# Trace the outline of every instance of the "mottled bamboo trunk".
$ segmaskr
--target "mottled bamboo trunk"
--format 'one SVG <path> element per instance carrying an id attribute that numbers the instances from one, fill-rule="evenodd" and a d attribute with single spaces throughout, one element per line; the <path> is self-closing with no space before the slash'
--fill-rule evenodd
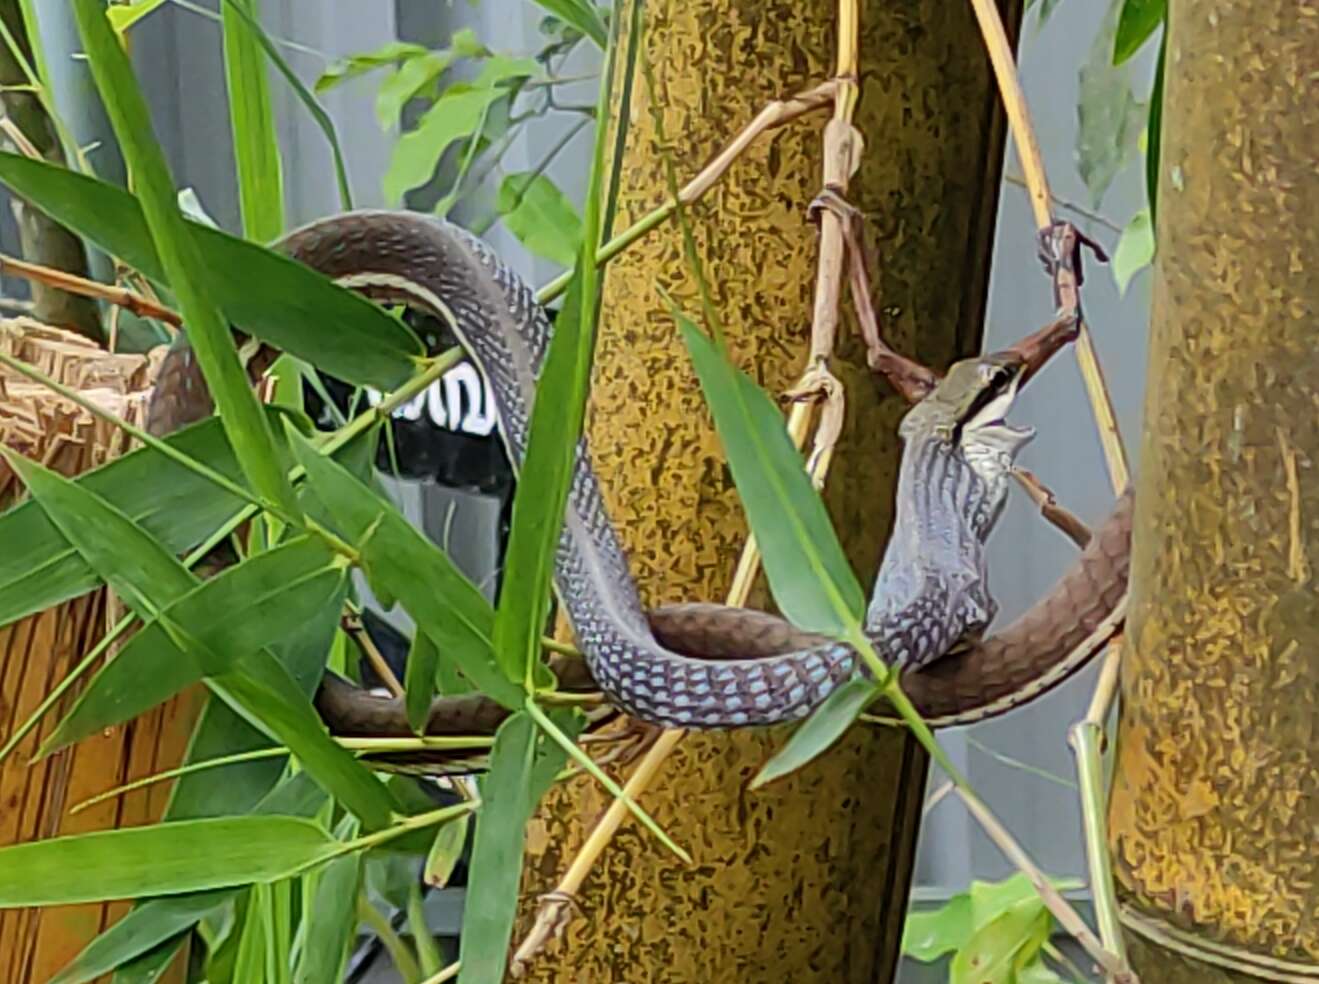
<path id="1" fill-rule="evenodd" d="M 29 766 L 28 762 L 68 705 L 67 700 L 0 765 L 0 845 L 108 828 L 148 823 L 160 818 L 170 787 L 161 784 L 70 816 L 67 810 L 84 799 L 128 781 L 177 765 L 186 747 L 197 707 L 195 693 Z M 122 612 L 99 591 L 0 629 L 0 745 L 13 733 Z M 40 387 L 0 371 L 0 442 L 69 476 L 83 472 L 124 451 L 123 434 Z M 0 324 L 0 350 L 35 364 L 120 415 L 140 421 L 151 369 L 145 357 L 108 355 L 77 336 L 22 319 Z M 104 904 L 0 911 L 0 980 L 8 984 L 44 984 L 91 940 L 128 909 L 126 904 Z M 23 490 L 7 466 L 0 464 L 0 509 L 13 503 Z M 173 984 L 184 980 L 181 961 L 163 981 Z"/>
<path id="2" fill-rule="evenodd" d="M 1319 259 L 1319 88 L 1319 10 L 1293 0 L 1203 0 L 1171 4 L 1149 389 L 1137 505 L 1132 606 L 1122 680 L 1122 712 L 1110 813 L 1112 850 L 1142 979 L 1160 984 L 1246 979 L 1319 980 L 1319 597 L 1314 576 L 1319 566 Z M 1210 965 L 1170 952 L 1188 947 Z M 1151 940 L 1173 934 L 1173 948 Z"/>
<path id="3" fill-rule="evenodd" d="M 794 777 L 752 794 L 746 783 L 787 737 L 788 731 L 689 736 L 663 769 L 643 803 L 696 859 L 688 870 L 630 821 L 605 853 L 580 898 L 583 912 L 536 963 L 531 978 L 566 982 L 885 981 L 892 977 L 911 872 L 925 770 L 924 756 L 898 731 L 858 728 L 829 755 Z M 987 62 L 967 3 L 865 4 L 861 44 L 862 96 L 857 122 L 869 145 L 849 197 L 869 215 L 869 234 L 884 254 L 878 299 L 897 347 L 939 365 L 979 346 L 1003 134 Z M 699 312 L 676 230 L 666 227 L 610 265 L 589 424 L 590 438 L 611 515 L 624 533 L 634 573 L 649 604 L 724 598 L 747 531 L 734 487 L 679 335 L 656 288 L 663 285 Z M 695 233 L 736 360 L 772 392 L 783 392 L 804 369 L 816 270 L 816 230 L 806 219 L 806 205 L 821 189 L 821 113 L 758 143 L 692 213 Z M 654 0 L 646 5 L 645 50 L 655 72 L 664 125 L 680 174 L 692 175 L 770 100 L 809 87 L 833 74 L 835 4 L 794 0 Z M 898 453 L 895 429 L 904 404 L 865 371 L 863 349 L 849 327 L 834 367 L 848 389 L 848 415 L 826 494 L 833 518 L 863 583 L 872 581 L 890 519 Z M 530 827 L 519 938 L 527 929 L 539 894 L 551 889 L 609 801 L 591 781 L 573 781 L 550 795 Z M 639 76 L 633 102 L 618 229 L 663 202 L 667 188 L 646 88 Z"/>

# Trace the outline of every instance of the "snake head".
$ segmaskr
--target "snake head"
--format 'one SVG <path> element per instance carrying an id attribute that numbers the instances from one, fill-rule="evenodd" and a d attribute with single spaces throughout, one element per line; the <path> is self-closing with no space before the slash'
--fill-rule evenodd
<path id="1" fill-rule="evenodd" d="M 904 441 L 932 437 L 957 447 L 982 476 L 991 481 L 1010 469 L 1016 455 L 1034 436 L 1034 428 L 1010 426 L 1005 418 L 1025 377 L 1026 365 L 1019 355 L 1009 351 L 984 355 L 955 363 L 933 391 L 904 416 L 900 431 Z"/>

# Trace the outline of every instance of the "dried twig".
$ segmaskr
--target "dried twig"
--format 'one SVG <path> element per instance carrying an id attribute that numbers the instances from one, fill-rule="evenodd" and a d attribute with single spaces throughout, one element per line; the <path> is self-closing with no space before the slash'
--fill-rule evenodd
<path id="1" fill-rule="evenodd" d="M 142 295 L 126 289 L 112 286 L 49 267 L 25 261 L 8 255 L 0 254 L 0 272 L 45 284 L 75 294 L 102 299 L 112 304 L 129 310 L 141 317 L 154 318 L 178 328 L 183 323 L 177 313 Z"/>

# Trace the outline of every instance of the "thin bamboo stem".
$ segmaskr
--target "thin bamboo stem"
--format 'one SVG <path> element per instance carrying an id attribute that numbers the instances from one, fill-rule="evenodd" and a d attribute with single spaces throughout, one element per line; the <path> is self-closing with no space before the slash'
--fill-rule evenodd
<path id="1" fill-rule="evenodd" d="M 971 0 L 993 68 L 1023 171 L 1023 176 L 1037 226 L 1044 230 L 1053 223 L 1052 200 L 1040 150 L 1019 78 L 1015 69 L 1015 60 L 995 0 Z M 1078 311 L 1078 335 L 1075 346 L 1076 355 L 1099 431 L 1110 476 L 1115 492 L 1122 493 L 1131 481 L 1127 461 L 1109 394 L 1100 369 L 1088 328 Z"/>

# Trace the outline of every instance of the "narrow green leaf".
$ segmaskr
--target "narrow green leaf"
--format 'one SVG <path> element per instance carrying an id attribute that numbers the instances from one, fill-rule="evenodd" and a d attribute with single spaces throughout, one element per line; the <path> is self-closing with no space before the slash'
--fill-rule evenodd
<path id="1" fill-rule="evenodd" d="M 332 120 L 314 94 L 285 60 L 271 37 L 244 7 L 237 6 L 238 0 L 222 0 L 246 21 L 258 43 L 263 49 L 271 62 L 284 78 L 324 135 L 331 150 L 342 210 L 352 210 L 353 202 L 346 166 L 337 133 Z"/>
<path id="2" fill-rule="evenodd" d="M 219 911 L 229 901 L 230 893 L 221 889 L 149 900 L 115 923 L 83 949 L 74 960 L 47 984 L 83 984 L 111 971 L 126 961 L 135 957 L 189 929 L 205 916 Z"/>
<path id="3" fill-rule="evenodd" d="M 801 768 L 826 751 L 844 734 L 857 718 L 879 695 L 879 689 L 873 680 L 855 677 L 833 691 L 825 700 L 792 735 L 786 744 L 760 771 L 749 787 L 754 790 Z"/>
<path id="4" fill-rule="evenodd" d="M 1144 209 L 1134 215 L 1123 230 L 1112 259 L 1112 272 L 1120 293 L 1124 295 L 1133 276 L 1152 262 L 1155 250 L 1154 234 L 1149 209 Z"/>
<path id="5" fill-rule="evenodd" d="M 77 483 L 115 506 L 175 555 L 195 546 L 243 505 L 242 501 L 196 473 L 150 447 L 141 447 L 77 478 Z M 100 579 L 35 501 L 29 500 L 0 514 L 0 542 L 6 545 L 0 553 L 0 626 L 67 600 L 96 587 Z M 231 480 L 240 480 L 242 475 L 219 421 L 210 418 L 167 437 L 167 443 Z"/>
<path id="6" fill-rule="evenodd" d="M 566 23 L 587 37 L 602 50 L 607 48 L 608 37 L 606 27 L 598 9 L 588 0 L 534 0 L 537 4 L 552 15 Z"/>
<path id="7" fill-rule="evenodd" d="M 601 274 L 595 263 L 602 222 L 610 87 L 616 46 L 608 45 L 597 98 L 597 126 L 575 272 L 540 370 L 528 427 L 527 445 L 514 495 L 510 531 L 494 629 L 495 655 L 504 672 L 531 689 L 540 654 L 540 637 L 546 621 L 556 553 L 583 423 L 598 322 Z"/>
<path id="8" fill-rule="evenodd" d="M 49 752 L 143 713 L 206 676 L 216 676 L 235 671 L 244 656 L 302 631 L 339 599 L 345 572 L 321 539 L 304 535 L 237 565 L 200 584 L 163 610 L 161 618 L 146 624 L 121 651 L 95 675 L 61 724 L 42 747 Z M 171 627 L 180 626 L 218 660 L 204 667 L 194 653 L 182 648 Z"/>
<path id="9" fill-rule="evenodd" d="M 525 839 L 525 826 L 535 805 L 529 792 L 535 756 L 537 729 L 526 713 L 514 713 L 499 727 L 491 754 L 490 771 L 481 783 L 482 806 L 477 819 L 471 868 L 482 873 L 468 885 L 463 912 L 459 984 L 499 984 L 503 978 L 516 907 Z"/>
<path id="10" fill-rule="evenodd" d="M 1114 39 L 1112 61 L 1113 65 L 1119 65 L 1131 58 L 1144 44 L 1159 26 L 1164 23 L 1166 16 L 1166 0 L 1123 0 Z"/>
<path id="11" fill-rule="evenodd" d="M 239 934 L 233 977 L 233 981 L 260 981 L 264 984 L 275 984 L 266 968 L 266 952 L 270 941 L 268 935 L 273 926 L 272 898 L 265 885 L 258 884 L 252 886 L 248 905 L 244 913 L 242 924 L 237 930 Z"/>
<path id="12" fill-rule="evenodd" d="M 442 888 L 446 886 L 462 854 L 470 824 L 470 814 L 465 814 L 441 826 L 436 832 L 423 869 L 423 877 L 427 884 L 437 888 Z"/>
<path id="13" fill-rule="evenodd" d="M 1151 225 L 1156 226 L 1159 173 L 1162 141 L 1161 132 L 1163 109 L 1165 67 L 1167 47 L 1167 29 L 1161 36 L 1150 100 L 1146 129 L 1146 157 L 1145 178 Z"/>
<path id="14" fill-rule="evenodd" d="M 259 0 L 234 0 L 222 8 L 223 48 L 243 230 L 246 238 L 259 243 L 271 243 L 284 232 L 284 206 L 280 152 L 265 59 L 252 27 L 259 23 Z"/>
<path id="15" fill-rule="evenodd" d="M 530 252 L 565 266 L 571 266 L 580 249 L 581 233 L 581 219 L 574 205 L 547 175 L 528 172 L 506 174 L 499 187 L 496 206 L 506 226 Z"/>
<path id="16" fill-rule="evenodd" d="M 305 909 L 305 929 L 300 958 L 294 980 L 298 984 L 322 984 L 343 979 L 343 969 L 357 922 L 356 903 L 362 880 L 363 855 L 358 851 L 331 861 L 318 875 L 314 898 Z M 351 821 L 335 831 L 340 840 L 351 840 L 357 832 Z"/>
<path id="17" fill-rule="evenodd" d="M 295 454 L 304 467 L 315 494 L 335 521 L 340 534 L 360 549 L 363 567 L 376 594 L 397 598 L 424 633 L 431 637 L 445 660 L 452 660 L 469 680 L 488 695 L 513 709 L 521 705 L 523 691 L 497 669 L 492 648 L 494 614 L 487 599 L 458 570 L 448 556 L 416 530 L 394 507 L 336 463 L 320 455 L 300 436 L 290 436 Z"/>
<path id="18" fill-rule="evenodd" d="M 231 889 L 213 889 L 203 892 L 173 895 L 143 901 L 88 944 L 49 984 L 84 984 L 141 957 L 143 969 L 156 964 L 167 965 L 182 937 L 195 923 L 224 906 L 241 893 Z M 325 803 L 325 794 L 304 772 L 284 781 L 251 809 L 254 814 L 269 816 L 289 816 L 309 818 Z M 156 952 L 157 947 L 171 942 L 164 955 Z M 166 820 L 174 819 L 167 810 Z"/>
<path id="19" fill-rule="evenodd" d="M 0 908 L 57 905 L 200 891 L 288 877 L 335 854 L 340 844 L 316 824 L 303 819 L 286 817 L 240 817 L 187 821 L 61 837 L 0 848 Z"/>
<path id="20" fill-rule="evenodd" d="M 192 222 L 186 225 L 209 262 L 206 274 L 213 297 L 228 318 L 250 333 L 344 381 L 385 391 L 395 389 L 411 377 L 425 348 L 409 328 L 360 295 L 333 284 L 327 277 L 266 248 Z M 54 218 L 153 280 L 172 285 L 172 277 L 161 262 L 137 201 L 121 188 L 48 163 L 0 151 L 0 182 Z"/>
<path id="21" fill-rule="evenodd" d="M 422 117 L 416 128 L 403 134 L 395 146 L 388 169 L 383 179 L 383 194 L 390 203 L 400 203 L 405 192 L 423 184 L 430 178 L 440 158 L 449 146 L 473 133 L 492 104 L 507 95 L 507 90 L 497 87 L 477 88 L 467 84 L 456 84 L 448 89 Z"/>
<path id="22" fill-rule="evenodd" d="M 159 614 L 193 590 L 199 581 L 147 534 L 99 497 L 57 474 L 0 447 L 2 453 L 68 539 L 135 613 L 145 620 L 159 618 L 202 667 L 225 668 L 226 661 L 176 623 Z M 302 760 L 304 766 L 372 830 L 387 825 L 394 804 L 385 787 L 350 754 L 326 735 L 321 721 L 287 670 L 262 649 L 241 657 L 236 669 L 208 679 L 208 683 L 253 724 L 267 730 Z"/>
<path id="23" fill-rule="evenodd" d="M 407 902 L 407 924 L 417 955 L 420 972 L 428 978 L 439 972 L 443 965 L 443 958 L 426 919 L 422 885 L 414 878 L 410 883 Z"/>
<path id="24" fill-rule="evenodd" d="M 288 515 L 299 515 L 295 496 L 275 453 L 273 434 L 249 384 L 230 331 L 210 297 L 204 257 L 178 209 L 175 189 L 163 154 L 155 139 L 148 110 L 127 56 L 106 19 L 101 0 L 74 0 L 74 8 L 89 63 L 127 164 L 134 177 L 144 215 L 189 329 L 189 337 L 243 471 L 261 496 Z"/>
<path id="25" fill-rule="evenodd" d="M 414 635 L 405 670 L 406 711 L 410 727 L 419 735 L 423 735 L 428 717 L 431 700 L 435 690 L 436 670 L 439 660 L 439 651 L 424 631 L 417 630 Z"/>
<path id="26" fill-rule="evenodd" d="M 751 379 L 731 365 L 719 349 L 682 314 L 675 312 L 726 454 L 730 468 L 751 527 L 764 556 L 764 567 L 775 601 L 786 617 L 803 629 L 839 637 L 861 620 L 866 599 L 839 543 L 823 503 L 805 471 L 802 459 L 786 433 L 782 416 L 774 404 Z"/>

